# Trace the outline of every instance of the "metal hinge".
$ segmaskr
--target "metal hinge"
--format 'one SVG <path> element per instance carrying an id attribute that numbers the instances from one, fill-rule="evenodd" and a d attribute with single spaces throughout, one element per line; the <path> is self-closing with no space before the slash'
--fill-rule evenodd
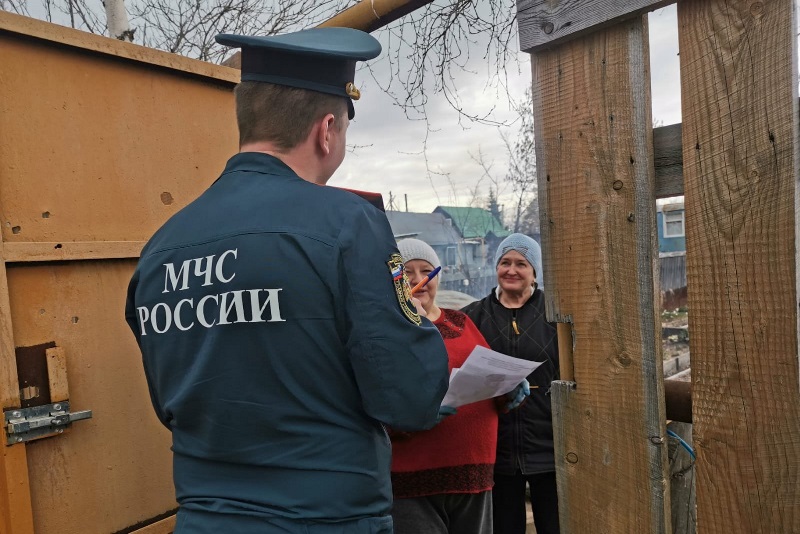
<path id="1" fill-rule="evenodd" d="M 56 403 L 39 406 L 9 410 L 5 412 L 5 425 L 7 437 L 7 445 L 21 443 L 63 433 L 64 429 L 69 427 L 73 421 L 92 418 L 92 410 L 86 410 L 70 413 L 69 400 Z"/>

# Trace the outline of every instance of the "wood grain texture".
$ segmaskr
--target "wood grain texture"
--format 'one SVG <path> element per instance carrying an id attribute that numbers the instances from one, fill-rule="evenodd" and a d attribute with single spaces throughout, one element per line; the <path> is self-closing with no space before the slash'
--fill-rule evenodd
<path id="1" fill-rule="evenodd" d="M 171 473 L 171 436 L 154 415 L 137 345 L 123 317 L 127 286 L 136 264 L 136 260 L 95 260 L 75 262 L 49 262 L 13 264 L 8 267 L 9 293 L 17 345 L 26 346 L 52 338 L 65 351 L 71 410 L 91 409 L 93 418 L 73 424 L 68 433 L 26 444 L 31 500 L 36 534 L 68 534 L 113 533 L 175 508 L 175 499 Z"/>
<path id="2" fill-rule="evenodd" d="M 29 478 L 27 466 L 27 453 L 25 443 L 6 448 L 6 433 L 4 428 L 0 433 L 0 488 L 0 531 L 4 534 L 33 534 L 33 519 Z M 9 301 L 9 288 L 5 263 L 0 259 L 0 397 L 3 409 L 20 407 L 20 401 L 11 312 Z M 0 258 L 2 253 L 4 243 L 0 235 Z"/>
<path id="3" fill-rule="evenodd" d="M 26 242 L 6 243 L 2 252 L 4 260 L 9 263 L 20 262 L 62 261 L 100 259 L 119 259 L 138 258 L 146 241 L 90 241 L 77 242 L 65 241 L 63 242 Z"/>
<path id="4" fill-rule="evenodd" d="M 227 84 L 240 82 L 241 73 L 233 69 L 135 44 L 58 25 L 0 10 L 0 33 L 18 34 L 61 45 L 100 53 L 168 69 L 176 70 L 186 74 L 201 76 Z"/>
<path id="5" fill-rule="evenodd" d="M 170 534 L 174 531 L 176 524 L 176 516 L 173 515 L 156 523 L 147 526 L 133 532 L 130 534 Z"/>
<path id="6" fill-rule="evenodd" d="M 640 17 L 532 56 L 535 127 L 545 272 L 549 273 L 546 297 L 549 318 L 572 323 L 573 339 L 574 390 L 564 381 L 553 388 L 556 443 L 556 467 L 563 513 L 562 532 L 670 532 L 670 525 L 660 336 L 656 337 L 656 227 L 646 22 Z"/>
<path id="7" fill-rule="evenodd" d="M 46 356 L 50 393 L 50 402 L 54 403 L 69 400 L 69 387 L 67 373 L 67 368 L 66 353 L 63 347 L 54 347 L 45 350 Z"/>
<path id="8" fill-rule="evenodd" d="M 27 451 L 25 443 L 6 447 L 5 433 L 3 431 L 2 436 L 3 441 L 0 445 L 0 531 L 4 534 L 34 534 L 33 517 L 31 502 L 30 483 L 27 467 Z"/>
<path id="9" fill-rule="evenodd" d="M 655 198 L 662 198 L 684 195 L 683 176 L 682 125 L 678 123 L 653 129 L 654 164 L 655 168 Z"/>
<path id="10" fill-rule="evenodd" d="M 800 532 L 800 388 L 798 384 L 796 222 L 798 156 L 797 44 L 793 1 L 688 0 L 678 5 L 682 96 L 688 290 L 692 338 L 693 436 L 697 451 L 697 531 L 756 534 Z"/>
<path id="11" fill-rule="evenodd" d="M 7 247 L 0 250 L 0 395 L 12 404 L 19 388 L 11 378 L 15 346 L 30 346 L 53 340 L 66 351 L 72 409 L 93 409 L 93 418 L 74 425 L 68 434 L 4 448 L 0 472 L 0 533 L 22 534 L 42 534 L 114 533 L 175 508 L 169 433 L 154 416 L 141 366 L 141 354 L 123 318 L 126 290 L 140 246 L 164 221 L 201 193 L 216 178 L 237 145 L 231 79 L 216 76 L 221 66 L 200 77 L 179 62 L 171 66 L 124 54 L 134 49 L 115 41 L 55 28 L 40 22 L 12 18 L 0 12 L 0 212 L 3 216 L 0 236 Z M 80 46 L 84 35 L 90 46 Z"/>
<path id="12" fill-rule="evenodd" d="M 628 19 L 636 18 L 644 13 L 675 2 L 675 0 L 518 0 L 517 5 L 517 15 L 520 39 L 520 49 L 527 52 L 535 52 L 558 45 L 586 34 Z"/>
<path id="13" fill-rule="evenodd" d="M 173 69 L 155 68 L 150 64 L 36 38 L 0 31 L 0 62 L 4 75 L 0 77 L 0 211 L 3 217 L 0 229 L 10 254 L 27 252 L 45 259 L 65 255 L 81 241 L 94 248 L 96 242 L 133 242 L 147 240 L 164 221 L 202 193 L 218 176 L 229 157 L 237 152 L 238 140 L 231 82 L 212 83 Z M 18 243 L 34 244 L 41 249 L 15 249 Z M 62 244 L 63 248 L 46 250 L 47 246 Z M 41 80 L 58 80 L 58 83 L 45 83 Z"/>

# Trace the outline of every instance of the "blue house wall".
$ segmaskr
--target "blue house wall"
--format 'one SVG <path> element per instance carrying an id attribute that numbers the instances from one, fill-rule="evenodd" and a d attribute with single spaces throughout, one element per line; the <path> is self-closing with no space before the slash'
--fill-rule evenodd
<path id="1" fill-rule="evenodd" d="M 662 211 L 657 211 L 657 225 L 658 235 L 659 251 L 660 253 L 685 251 L 686 249 L 685 230 L 683 235 L 679 237 L 664 237 L 664 223 Z M 673 210 L 672 213 L 679 212 L 684 214 L 684 210 Z M 684 230 L 685 228 L 685 218 L 684 220 Z"/>

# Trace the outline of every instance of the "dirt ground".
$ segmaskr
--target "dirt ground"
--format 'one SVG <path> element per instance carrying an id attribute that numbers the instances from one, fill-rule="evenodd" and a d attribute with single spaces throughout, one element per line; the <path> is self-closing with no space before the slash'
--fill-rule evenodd
<path id="1" fill-rule="evenodd" d="M 689 344 L 688 340 L 681 340 L 676 336 L 672 336 L 665 339 L 662 338 L 662 345 L 663 359 L 668 360 L 689 352 Z M 683 308 L 677 311 L 662 313 L 662 328 L 665 327 L 677 328 L 688 327 L 688 312 Z"/>

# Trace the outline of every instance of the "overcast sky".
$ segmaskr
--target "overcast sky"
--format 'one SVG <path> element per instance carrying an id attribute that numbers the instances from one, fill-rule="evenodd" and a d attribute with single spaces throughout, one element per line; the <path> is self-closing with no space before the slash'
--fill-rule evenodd
<path id="1" fill-rule="evenodd" d="M 531 84 L 530 59 L 527 54 L 518 52 L 518 62 L 509 64 L 507 70 L 507 90 L 491 83 L 494 67 L 483 55 L 485 50 L 473 47 L 467 68 L 456 72 L 455 82 L 461 103 L 467 113 L 483 116 L 491 111 L 490 120 L 510 125 L 503 127 L 473 123 L 460 117 L 442 95 L 428 91 L 428 122 L 408 119 L 404 113 L 365 71 L 359 71 L 355 78 L 363 96 L 355 105 L 357 113 L 348 133 L 348 143 L 353 147 L 329 185 L 380 192 L 388 206 L 391 191 L 397 209 L 405 210 L 405 194 L 409 211 L 430 212 L 438 205 L 484 205 L 490 183 L 479 164 L 474 160 L 480 153 L 496 179 L 503 180 L 509 159 L 501 135 L 501 130 L 513 141 L 518 130 L 517 115 L 510 100 L 522 101 Z M 651 64 L 658 65 L 651 73 L 653 117 L 661 126 L 680 122 L 680 100 L 676 4 L 649 14 Z M 385 84 L 389 77 L 385 50 L 382 58 L 373 61 L 373 75 Z M 511 187 L 506 185 L 500 192 L 500 204 L 510 203 Z M 38 2 L 30 2 L 32 16 L 44 16 Z M 423 142 L 428 128 L 427 149 L 423 155 Z M 387 36 L 379 32 L 375 36 L 385 41 Z M 429 167 L 435 174 L 427 172 L 426 161 Z"/>
<path id="2" fill-rule="evenodd" d="M 427 161 L 431 168 L 448 176 L 427 176 L 425 159 L 421 154 L 426 127 L 423 121 L 409 121 L 388 96 L 380 92 L 368 73 L 361 72 L 356 75 L 363 97 L 356 104 L 356 116 L 348 133 L 348 143 L 358 147 L 347 155 L 342 166 L 330 181 L 330 185 L 381 192 L 388 206 L 390 190 L 394 195 L 396 208 L 405 210 L 404 195 L 408 195 L 408 211 L 430 212 L 438 205 L 469 204 L 477 183 L 484 198 L 488 193 L 489 180 L 481 178 L 483 171 L 470 155 L 484 154 L 484 160 L 493 162 L 492 170 L 498 179 L 504 177 L 508 159 L 499 127 L 459 122 L 457 114 L 441 96 L 431 97 L 428 110 L 431 128 L 437 130 L 428 137 Z M 663 125 L 680 122 L 680 101 L 676 5 L 672 5 L 650 14 L 650 42 L 651 64 L 659 66 L 651 72 L 653 118 Z M 469 111 L 480 115 L 494 108 L 493 118 L 500 122 L 512 123 L 517 115 L 508 103 L 504 90 L 486 86 L 489 76 L 486 61 L 477 54 L 470 62 L 470 72 L 460 73 L 458 80 L 459 93 Z M 526 88 L 531 85 L 530 60 L 527 54 L 519 53 L 520 66 L 510 64 L 508 74 L 511 97 L 522 100 Z M 517 130 L 517 124 L 503 129 L 513 137 Z"/>

